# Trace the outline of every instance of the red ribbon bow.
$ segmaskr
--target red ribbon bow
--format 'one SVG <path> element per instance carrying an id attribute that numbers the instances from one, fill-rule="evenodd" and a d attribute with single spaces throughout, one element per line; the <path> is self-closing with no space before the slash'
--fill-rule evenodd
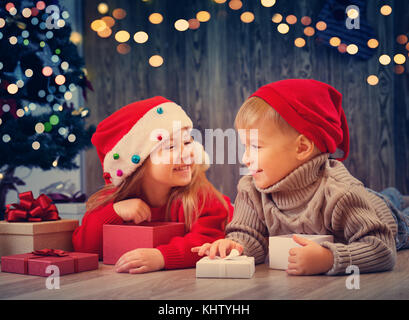
<path id="1" fill-rule="evenodd" d="M 56 220 L 60 219 L 56 206 L 52 203 L 51 199 L 44 194 L 42 194 L 36 199 L 34 199 L 32 192 L 28 191 L 29 192 L 20 193 L 19 195 L 20 203 L 7 204 L 6 207 L 5 217 L 7 221 L 12 222 L 35 222 Z"/>
<path id="2" fill-rule="evenodd" d="M 66 251 L 58 249 L 50 249 L 46 248 L 41 250 L 36 250 L 32 252 L 32 254 L 42 256 L 49 256 L 62 257 L 70 255 L 66 252 Z"/>

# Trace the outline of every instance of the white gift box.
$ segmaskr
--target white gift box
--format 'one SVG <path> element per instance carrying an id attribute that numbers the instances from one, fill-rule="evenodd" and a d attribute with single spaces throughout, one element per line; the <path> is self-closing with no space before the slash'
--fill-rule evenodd
<path id="1" fill-rule="evenodd" d="M 239 256 L 237 250 L 233 249 L 229 256 L 225 258 L 221 258 L 217 256 L 213 259 L 211 259 L 207 256 L 198 261 L 196 265 L 196 277 L 199 278 L 250 278 L 254 275 L 255 269 L 255 264 L 254 257 Z"/>
<path id="2" fill-rule="evenodd" d="M 82 218 L 84 215 L 86 211 L 86 204 L 84 203 L 57 203 L 55 204 L 58 210 L 59 216 L 63 219 L 72 219 L 77 220 L 81 222 Z"/>
<path id="3" fill-rule="evenodd" d="M 288 267 L 288 258 L 290 249 L 296 247 L 302 247 L 292 239 L 293 233 L 288 235 L 284 235 L 269 237 L 269 267 L 273 269 L 286 270 Z M 319 244 L 325 241 L 333 242 L 333 235 L 314 235 L 300 234 L 296 234 L 297 236 L 305 238 L 313 241 Z"/>

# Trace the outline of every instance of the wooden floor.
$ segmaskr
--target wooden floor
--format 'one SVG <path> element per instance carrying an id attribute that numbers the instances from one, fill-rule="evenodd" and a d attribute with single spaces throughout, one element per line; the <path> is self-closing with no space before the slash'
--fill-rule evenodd
<path id="1" fill-rule="evenodd" d="M 0 299 L 114 299 L 165 300 L 233 300 L 316 299 L 346 299 L 350 300 L 363 299 L 409 299 L 409 250 L 399 251 L 397 263 L 393 271 L 387 272 L 360 275 L 360 289 L 347 289 L 346 284 L 348 276 L 313 276 L 303 277 L 287 276 L 284 271 L 272 270 L 265 265 L 257 265 L 253 279 L 196 279 L 194 269 L 163 271 L 139 275 L 119 274 L 114 271 L 112 266 L 100 264 L 98 270 L 62 276 L 60 280 L 60 289 L 46 289 L 46 278 L 40 277 L 0 272 Z"/>

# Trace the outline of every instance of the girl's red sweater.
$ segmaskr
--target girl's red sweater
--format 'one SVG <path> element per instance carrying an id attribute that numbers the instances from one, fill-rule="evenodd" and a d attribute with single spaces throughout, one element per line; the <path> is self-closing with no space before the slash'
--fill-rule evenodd
<path id="1" fill-rule="evenodd" d="M 202 211 L 198 218 L 193 224 L 189 232 L 182 237 L 175 237 L 167 244 L 160 245 L 156 247 L 162 253 L 165 263 L 165 269 L 172 269 L 193 267 L 200 258 L 196 253 L 191 253 L 191 248 L 208 242 L 210 243 L 225 236 L 224 230 L 226 222 L 231 220 L 233 213 L 233 207 L 228 197 L 224 196 L 229 208 L 227 211 L 222 203 L 215 197 L 207 197 Z M 74 232 L 72 237 L 74 250 L 79 252 L 98 253 L 101 260 L 102 258 L 102 226 L 105 224 L 123 224 L 124 222 L 121 217 L 117 215 L 113 208 L 113 202 L 84 214 L 81 225 Z M 171 206 L 170 221 L 175 222 L 184 222 L 184 218 L 183 205 Z M 151 221 L 163 221 L 165 217 L 166 206 L 158 208 L 151 208 Z"/>

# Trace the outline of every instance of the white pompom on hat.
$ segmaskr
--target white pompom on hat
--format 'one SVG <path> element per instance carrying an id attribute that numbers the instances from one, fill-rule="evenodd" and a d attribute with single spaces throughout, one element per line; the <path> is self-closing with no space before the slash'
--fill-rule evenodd
<path id="1" fill-rule="evenodd" d="M 175 131 L 175 122 L 180 129 L 193 127 L 192 121 L 181 107 L 175 103 L 161 96 L 157 96 L 152 98 L 131 103 L 121 108 L 99 123 L 91 140 L 96 149 L 104 171 L 103 177 L 106 183 L 112 183 L 116 186 L 120 185 L 124 179 L 133 173 L 148 157 L 170 134 Z M 208 158 L 201 144 L 195 142 L 194 146 L 195 154 L 195 163 L 201 162 L 208 166 Z"/>

